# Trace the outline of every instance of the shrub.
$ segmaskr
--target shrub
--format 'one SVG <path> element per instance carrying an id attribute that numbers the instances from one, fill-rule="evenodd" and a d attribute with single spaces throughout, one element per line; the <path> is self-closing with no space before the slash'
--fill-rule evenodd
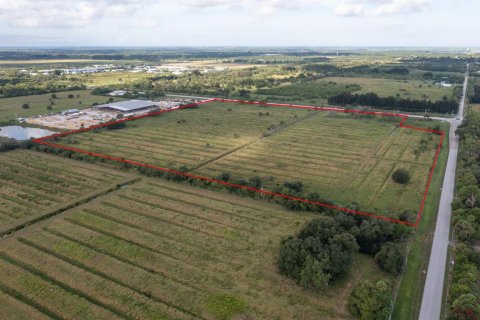
<path id="1" fill-rule="evenodd" d="M 297 193 L 302 191 L 303 189 L 303 183 L 299 181 L 290 181 L 292 182 L 286 181 L 284 184 L 284 186 L 292 191 L 297 192 Z"/>
<path id="2" fill-rule="evenodd" d="M 110 124 L 105 127 L 109 130 L 113 130 L 122 129 L 126 127 L 127 126 L 125 122 L 117 122 Z"/>
<path id="3" fill-rule="evenodd" d="M 25 109 L 29 109 L 30 108 L 29 104 L 26 103 L 22 105 L 22 108 Z"/>
<path id="4" fill-rule="evenodd" d="M 396 245 L 391 242 L 387 242 L 382 246 L 380 250 L 375 256 L 375 260 L 382 269 L 393 274 L 400 274 L 403 265 L 404 256 L 400 250 L 398 249 Z"/>
<path id="5" fill-rule="evenodd" d="M 347 307 L 349 312 L 355 317 L 361 320 L 383 320 L 388 319 L 392 297 L 390 283 L 384 280 L 374 283 L 367 280 L 363 280 L 353 289 L 348 300 L 348 304 Z"/>
<path id="6" fill-rule="evenodd" d="M 397 183 L 402 184 L 407 184 L 410 180 L 410 175 L 408 171 L 404 169 L 396 169 L 392 175 L 392 179 Z"/>
<path id="7" fill-rule="evenodd" d="M 220 178 L 218 179 L 226 182 L 228 182 L 230 180 L 231 176 L 229 173 L 224 173 L 226 172 L 222 173 L 221 173 L 218 178 Z"/>

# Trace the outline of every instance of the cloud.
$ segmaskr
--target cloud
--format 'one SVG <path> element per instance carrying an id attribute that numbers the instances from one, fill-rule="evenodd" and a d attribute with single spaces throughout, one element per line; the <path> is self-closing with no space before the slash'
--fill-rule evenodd
<path id="1" fill-rule="evenodd" d="M 347 3 L 342 3 L 338 5 L 337 5 L 334 11 L 335 14 L 339 16 L 352 17 L 359 16 L 363 16 L 365 11 L 365 7 L 361 4 Z"/>
<path id="2" fill-rule="evenodd" d="M 168 12 L 176 11 L 181 13 L 183 8 L 190 8 L 190 11 L 217 8 L 236 14 L 254 14 L 262 16 L 272 16 L 285 11 L 296 10 L 300 12 L 332 12 L 338 16 L 349 17 L 380 16 L 402 14 L 407 14 L 424 11 L 434 0 L 173 0 L 169 1 L 153 0 L 0 0 L 0 26 L 7 26 L 33 28 L 78 28 L 88 26 L 102 19 L 121 17 L 136 25 L 153 26 L 157 24 L 154 20 L 142 22 L 140 17 L 134 13 L 142 11 L 145 17 L 149 17 L 153 19 L 163 19 Z"/>
<path id="3" fill-rule="evenodd" d="M 204 8 L 222 6 L 231 5 L 235 4 L 233 0 L 180 0 L 180 3 L 186 6 L 197 8 Z"/>
<path id="4" fill-rule="evenodd" d="M 421 12 L 427 9 L 431 4 L 433 0 L 360 0 L 354 1 L 350 0 L 337 4 L 334 11 L 336 15 L 349 17 L 372 16 L 399 15 L 397 14 L 408 14 Z"/>
<path id="5" fill-rule="evenodd" d="M 291 0 L 264 0 L 260 1 L 254 1 L 256 6 L 255 11 L 257 14 L 265 16 L 272 15 L 280 11 L 286 10 L 290 10 L 298 8 L 303 4 L 299 1 Z"/>
<path id="6" fill-rule="evenodd" d="M 393 0 L 388 3 L 382 4 L 377 7 L 371 11 L 371 14 L 379 16 L 384 15 L 391 15 L 403 13 L 415 13 L 423 11 L 428 8 L 430 4 L 430 0 Z"/>
<path id="7" fill-rule="evenodd" d="M 78 1 L 72 0 L 0 0 L 0 22 L 3 21 L 12 26 L 29 27 L 63 27 L 67 28 L 72 27 L 79 27 L 87 25 L 93 21 L 105 17 L 106 15 L 121 16 L 129 14 L 138 10 L 141 6 L 142 1 L 126 0 L 82 0 Z M 143 0 L 143 4 L 150 1 L 151 0 Z"/>

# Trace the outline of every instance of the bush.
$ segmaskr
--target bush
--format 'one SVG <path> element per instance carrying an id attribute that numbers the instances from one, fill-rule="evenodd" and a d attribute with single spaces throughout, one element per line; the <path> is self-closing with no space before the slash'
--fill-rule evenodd
<path id="1" fill-rule="evenodd" d="M 220 180 L 227 182 L 231 179 L 231 175 L 228 173 L 221 173 L 218 178 Z"/>
<path id="2" fill-rule="evenodd" d="M 292 182 L 286 181 L 284 184 L 284 186 L 292 191 L 299 193 L 300 192 L 303 190 L 303 183 L 299 181 L 290 181 Z"/>
<path id="3" fill-rule="evenodd" d="M 396 169 L 392 175 L 392 179 L 397 183 L 402 184 L 407 184 L 410 180 L 410 175 L 408 171 L 404 169 Z"/>
<path id="4" fill-rule="evenodd" d="M 105 127 L 109 130 L 113 130 L 122 129 L 126 127 L 127 126 L 125 122 L 117 122 L 110 124 Z"/>
<path id="5" fill-rule="evenodd" d="M 29 109 L 30 108 L 29 104 L 26 104 L 26 103 L 22 105 L 22 108 L 25 109 Z"/>
<path id="6" fill-rule="evenodd" d="M 348 300 L 348 304 L 347 307 L 349 312 L 355 317 L 361 320 L 383 320 L 388 319 L 392 297 L 390 283 L 384 280 L 374 283 L 367 280 L 363 280 L 353 289 Z"/>
<path id="7" fill-rule="evenodd" d="M 282 241 L 277 264 L 281 273 L 295 280 L 301 287 L 309 289 L 319 291 L 325 290 L 331 281 L 348 272 L 352 263 L 352 256 L 354 252 L 358 251 L 358 246 L 353 235 L 345 231 L 343 227 L 332 218 L 322 218 L 313 220 L 307 224 L 297 237 L 290 237 Z"/>
<path id="8" fill-rule="evenodd" d="M 380 250 L 375 256 L 375 260 L 382 269 L 393 274 L 400 274 L 403 265 L 404 256 L 400 250 L 398 249 L 396 245 L 391 242 L 387 242 L 382 246 Z"/>

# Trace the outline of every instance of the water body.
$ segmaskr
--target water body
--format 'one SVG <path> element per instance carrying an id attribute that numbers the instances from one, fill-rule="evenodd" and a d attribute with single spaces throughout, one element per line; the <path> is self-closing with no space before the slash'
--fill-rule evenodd
<path id="1" fill-rule="evenodd" d="M 5 126 L 0 128 L 0 137 L 12 138 L 20 141 L 27 140 L 31 138 L 38 138 L 51 135 L 55 133 L 55 132 L 43 129 L 27 127 L 15 126 Z"/>

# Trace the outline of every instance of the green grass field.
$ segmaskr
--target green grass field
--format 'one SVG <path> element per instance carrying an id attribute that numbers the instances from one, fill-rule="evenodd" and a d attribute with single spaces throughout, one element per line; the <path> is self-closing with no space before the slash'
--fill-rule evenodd
<path id="1" fill-rule="evenodd" d="M 98 73 L 83 75 L 73 75 L 67 77 L 74 78 L 80 78 L 84 80 L 85 84 L 89 87 L 108 86 L 120 84 L 126 84 L 138 81 L 147 79 L 156 75 L 142 72 L 137 73 L 129 72 L 105 72 L 103 73 Z"/>
<path id="2" fill-rule="evenodd" d="M 61 208 L 77 201 L 86 196 L 97 193 L 114 185 L 128 179 L 125 174 L 69 160 L 30 151 L 17 150 L 8 152 L 0 153 L 0 231 L 8 230 L 14 226 L 20 224 Z"/>
<path id="3" fill-rule="evenodd" d="M 249 199 L 245 199 L 160 180 L 146 179 L 142 182 L 134 184 L 36 225 L 3 240 L 0 250 L 0 302 L 0 314 L 14 314 L 16 318 L 97 319 L 331 319 L 350 319 L 345 307 L 347 297 L 352 287 L 362 278 L 378 279 L 390 277 L 378 269 L 372 258 L 355 254 L 353 271 L 333 287 L 325 294 L 317 294 L 303 290 L 276 272 L 275 263 L 280 239 L 295 232 L 314 215 L 289 212 L 280 207 Z"/>
<path id="4" fill-rule="evenodd" d="M 435 135 L 397 127 L 399 120 L 375 118 L 356 118 L 351 115 L 334 114 L 303 110 L 216 103 L 202 106 L 198 108 L 172 112 L 153 118 L 148 118 L 129 123 L 126 129 L 99 133 L 89 132 L 67 137 L 61 142 L 78 148 L 125 158 L 169 168 L 182 168 L 203 176 L 216 177 L 223 173 L 231 174 L 233 181 L 258 176 L 262 179 L 264 187 L 271 190 L 287 181 L 301 181 L 305 186 L 304 197 L 312 191 L 346 206 L 349 201 L 357 201 L 364 210 L 379 210 L 399 213 L 404 210 L 418 210 L 439 137 Z M 392 172 L 398 168 L 408 169 L 413 179 L 405 186 L 394 183 L 391 178 Z"/>
<path id="5" fill-rule="evenodd" d="M 400 98 L 421 99 L 425 99 L 435 101 L 440 100 L 445 96 L 451 98 L 453 94 L 453 87 L 443 87 L 434 85 L 431 81 L 411 80 L 404 81 L 404 80 L 373 78 L 369 78 L 335 77 L 328 77 L 321 80 L 323 82 L 334 82 L 340 85 L 359 85 L 361 89 L 353 93 L 364 93 L 373 92 L 381 96 L 395 96 L 398 94 Z"/>
<path id="6" fill-rule="evenodd" d="M 27 117 L 61 111 L 71 109 L 82 109 L 89 108 L 94 103 L 106 103 L 109 98 L 105 97 L 92 95 L 89 90 L 77 90 L 75 91 L 67 91 L 54 93 L 59 98 L 55 99 L 51 99 L 51 94 L 33 95 L 9 98 L 0 98 L 0 122 L 2 122 L 16 119 L 15 117 Z M 30 108 L 26 109 L 22 108 L 23 104 L 28 104 Z M 75 98 L 69 99 L 68 97 L 71 93 Z M 47 109 L 48 105 L 52 105 L 52 110 Z M 115 97 L 115 101 L 122 100 Z M 53 100 L 54 105 L 50 104 Z"/>

